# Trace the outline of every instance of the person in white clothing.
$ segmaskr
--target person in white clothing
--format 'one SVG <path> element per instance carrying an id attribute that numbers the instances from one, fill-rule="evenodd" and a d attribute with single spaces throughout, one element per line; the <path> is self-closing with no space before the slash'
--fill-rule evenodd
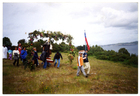
<path id="1" fill-rule="evenodd" d="M 13 54 L 14 58 L 13 56 L 14 60 L 13 64 L 14 66 L 17 61 L 17 66 L 19 66 L 19 54 L 20 54 L 18 50 L 17 51 L 17 47 L 16 46 L 14 51 L 13 49 Z"/>
<path id="2" fill-rule="evenodd" d="M 3 59 L 7 59 L 7 54 L 8 50 L 6 46 L 4 44 L 3 47 Z"/>

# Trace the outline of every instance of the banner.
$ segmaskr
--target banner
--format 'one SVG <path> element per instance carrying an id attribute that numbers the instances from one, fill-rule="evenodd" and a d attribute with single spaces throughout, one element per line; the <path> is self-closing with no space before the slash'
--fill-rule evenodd
<path id="1" fill-rule="evenodd" d="M 86 38 L 86 33 L 84 33 L 85 37 L 85 40 L 87 45 L 88 51 L 90 50 L 90 46 L 88 45 L 87 36 Z"/>

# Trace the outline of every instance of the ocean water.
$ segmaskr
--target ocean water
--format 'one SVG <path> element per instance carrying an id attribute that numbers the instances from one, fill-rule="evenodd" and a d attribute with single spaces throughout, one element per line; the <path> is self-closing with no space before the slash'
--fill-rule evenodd
<path id="1" fill-rule="evenodd" d="M 124 48 L 128 50 L 127 51 L 131 54 L 135 54 L 138 55 L 138 45 L 134 45 L 126 46 L 112 45 L 106 45 L 104 46 L 100 46 L 105 50 L 113 50 L 117 52 L 118 52 L 120 48 Z"/>

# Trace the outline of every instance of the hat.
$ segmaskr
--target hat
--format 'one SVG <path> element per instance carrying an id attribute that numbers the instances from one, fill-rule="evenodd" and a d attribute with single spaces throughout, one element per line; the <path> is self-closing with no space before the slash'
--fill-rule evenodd
<path id="1" fill-rule="evenodd" d="M 82 52 L 79 52 L 79 54 L 82 54 Z"/>

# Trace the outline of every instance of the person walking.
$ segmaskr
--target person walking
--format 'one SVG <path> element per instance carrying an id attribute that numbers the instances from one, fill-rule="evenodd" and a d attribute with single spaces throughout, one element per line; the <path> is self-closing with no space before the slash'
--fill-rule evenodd
<path id="1" fill-rule="evenodd" d="M 79 76 L 80 69 L 82 71 L 83 75 L 87 78 L 88 77 L 85 72 L 83 66 L 83 59 L 86 59 L 82 57 L 82 53 L 80 51 L 79 54 L 81 56 L 78 56 L 77 61 L 78 70 L 77 71 L 77 76 Z"/>
<path id="2" fill-rule="evenodd" d="M 60 56 L 63 61 L 63 58 L 61 54 L 61 52 L 60 54 L 58 50 L 54 57 L 53 62 L 55 60 L 54 68 L 56 65 L 58 60 L 58 63 L 57 68 L 59 68 L 60 64 Z"/>
<path id="3" fill-rule="evenodd" d="M 88 53 L 87 49 L 83 55 L 83 57 L 87 59 L 84 59 L 84 64 L 85 66 L 84 65 L 84 70 L 87 69 L 87 75 L 89 75 L 90 71 L 90 64 L 88 60 L 88 58 L 87 51 Z"/>
<path id="4" fill-rule="evenodd" d="M 13 49 L 13 58 L 14 60 L 13 65 L 15 66 L 16 61 L 17 62 L 17 66 L 19 66 L 19 58 L 20 54 L 18 50 L 17 51 L 17 47 L 16 46 L 14 51 Z"/>

